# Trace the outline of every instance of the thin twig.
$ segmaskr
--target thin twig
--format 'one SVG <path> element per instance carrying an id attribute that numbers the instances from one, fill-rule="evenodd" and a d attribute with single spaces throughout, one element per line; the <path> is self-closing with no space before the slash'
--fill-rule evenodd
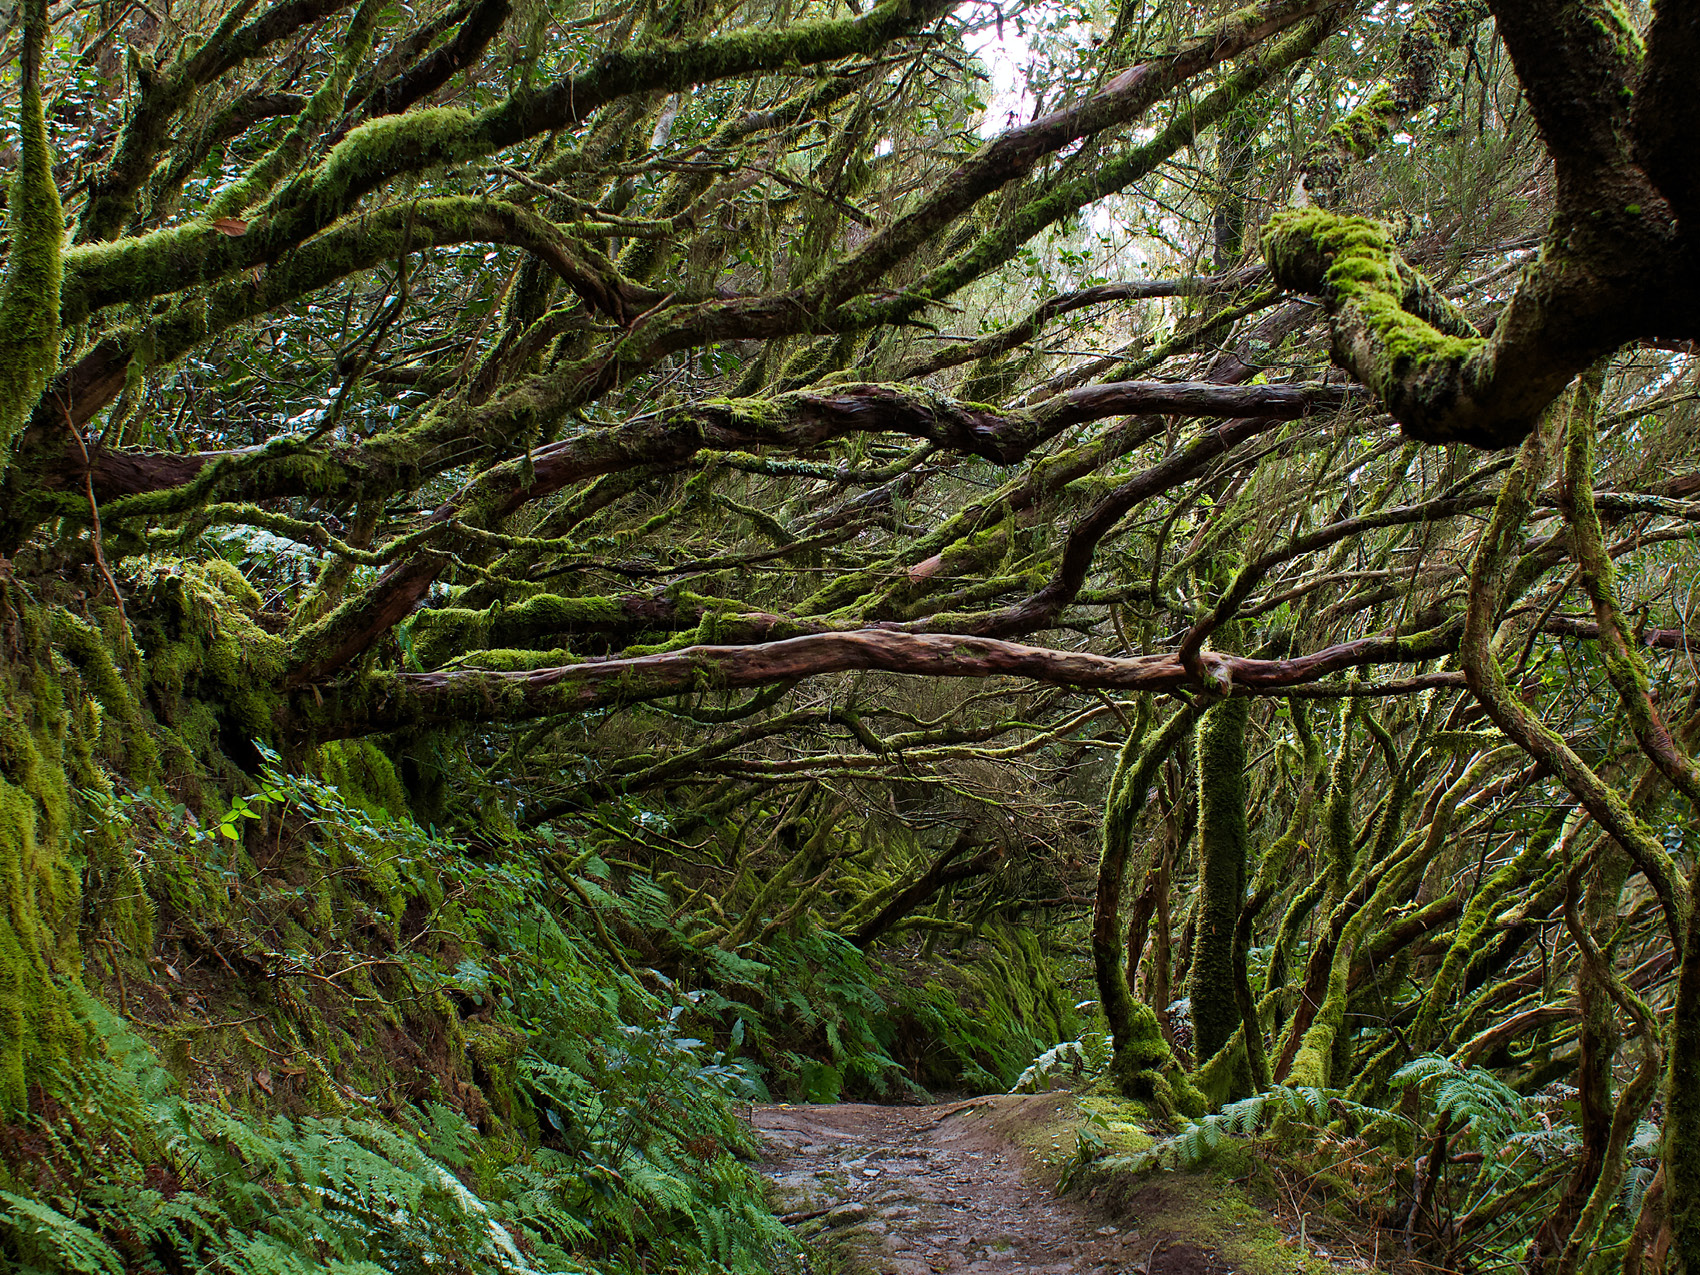
<path id="1" fill-rule="evenodd" d="M 122 622 L 125 635 L 131 647 L 135 645 L 123 598 L 104 555 L 101 520 L 92 480 L 92 464 L 84 441 L 63 401 L 55 399 L 83 462 L 84 489 L 91 517 L 91 544 L 97 568 L 113 595 Z"/>

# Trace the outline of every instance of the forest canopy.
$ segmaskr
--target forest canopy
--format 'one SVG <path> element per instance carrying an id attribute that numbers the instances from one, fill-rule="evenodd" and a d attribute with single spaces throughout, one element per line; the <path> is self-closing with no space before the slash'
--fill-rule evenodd
<path id="1" fill-rule="evenodd" d="M 1109 1087 L 1169 1128 L 1305 1091 L 1361 1114 L 1391 1184 L 1380 1227 L 1437 1263 L 1485 1246 L 1522 1270 L 1700 1270 L 1700 965 L 1696 921 L 1700 415 L 1700 8 L 1672 0 L 1014 0 L 617 0 L 17 0 L 0 43 L 9 176 L 0 318 L 0 1090 L 8 1259 L 50 1270 L 141 1259 L 260 1270 L 280 1252 L 397 1268 L 452 1241 L 351 1228 L 315 1251 L 269 1199 L 222 1197 L 221 1147 L 299 1187 L 299 1138 L 319 1119 L 420 1191 L 489 1258 L 759 1269 L 779 1229 L 738 1184 L 733 1127 L 647 1121 L 655 1086 L 691 1057 L 683 1110 L 725 1112 L 738 1083 L 820 1099 L 898 1087 L 1003 1088 L 1045 1047 L 1101 1029 Z M 1493 1122 L 1456 1105 L 1415 1113 L 1436 1076 L 1513 1106 L 1551 1099 L 1566 1136 L 1536 1151 L 1468 1150 Z M 656 1213 L 696 1219 L 638 1234 L 608 1221 L 642 1147 Z M 895 1011 L 909 960 L 981 968 L 980 982 Z M 155 1085 L 201 1148 L 154 1180 Z M 962 1044 L 975 998 L 1014 980 L 1010 1035 Z M 94 1171 L 75 1143 L 142 1148 Z M 118 1222 L 143 1190 L 185 1205 Z M 65 1133 L 75 1109 L 108 1112 L 99 1135 Z M 449 1169 L 497 1211 L 462 1214 Z M 227 1127 L 234 1106 L 298 1123 Z M 1068 1009 L 1072 951 L 1091 1012 Z"/>

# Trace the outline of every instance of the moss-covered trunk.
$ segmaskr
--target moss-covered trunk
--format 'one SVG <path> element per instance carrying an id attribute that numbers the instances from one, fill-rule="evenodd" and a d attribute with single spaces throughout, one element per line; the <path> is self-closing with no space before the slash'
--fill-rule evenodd
<path id="1" fill-rule="evenodd" d="M 59 682 L 50 668 L 9 657 L 0 668 L 6 701 L 0 715 L 0 886 L 6 898 L 0 912 L 0 1103 L 13 1110 L 25 1104 L 29 1087 L 50 1069 L 76 1053 L 78 1037 L 61 983 L 79 978 L 77 923 L 80 913 L 79 876 L 72 864 L 67 766 L 68 713 Z"/>
<path id="2" fill-rule="evenodd" d="M 1246 890 L 1248 832 L 1246 816 L 1245 738 L 1249 717 L 1249 698 L 1236 696 L 1210 709 L 1201 722 L 1197 738 L 1200 868 L 1195 948 L 1189 983 L 1197 1058 L 1202 1062 L 1213 1057 L 1230 1042 L 1242 1019 L 1236 994 L 1235 933 Z"/>
<path id="3" fill-rule="evenodd" d="M 1111 1035 L 1113 1052 L 1112 1073 L 1124 1093 L 1164 1111 L 1201 1112 L 1201 1101 L 1179 1070 L 1153 1009 L 1133 998 L 1125 973 L 1121 904 L 1135 824 L 1158 767 L 1192 727 L 1197 710 L 1183 706 L 1147 742 L 1144 731 L 1136 728 L 1123 748 L 1106 802 L 1091 938 L 1096 983 Z"/>
<path id="4" fill-rule="evenodd" d="M 1700 1270 L 1700 944 L 1690 939 L 1683 952 L 1671 1026 L 1663 1166 L 1671 1241 L 1668 1271 L 1673 1275 L 1692 1275 Z"/>

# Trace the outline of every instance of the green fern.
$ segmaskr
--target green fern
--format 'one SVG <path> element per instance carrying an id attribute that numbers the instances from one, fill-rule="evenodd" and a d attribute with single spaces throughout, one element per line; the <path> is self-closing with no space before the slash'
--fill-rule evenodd
<path id="1" fill-rule="evenodd" d="M 1496 1150 L 1534 1121 L 1530 1101 L 1484 1068 L 1462 1066 L 1446 1056 L 1431 1053 L 1419 1056 L 1396 1071 L 1389 1082 L 1396 1088 L 1414 1087 L 1424 1094 L 1438 1116 L 1447 1118 L 1454 1129 L 1468 1129 L 1473 1140 L 1485 1150 Z"/>
<path id="2" fill-rule="evenodd" d="M 0 1192 L 6 1208 L 0 1219 L 11 1231 L 20 1260 L 26 1270 L 56 1269 L 90 1275 L 125 1275 L 125 1265 L 117 1252 L 90 1229 L 46 1204 L 9 1192 Z"/>
<path id="3" fill-rule="evenodd" d="M 1078 1039 L 1059 1043 L 1038 1056 L 1021 1074 L 1008 1092 L 1015 1093 L 1032 1093 L 1045 1092 L 1055 1087 L 1055 1080 L 1065 1075 L 1088 1077 L 1101 1074 L 1110 1062 L 1110 1039 L 1104 1032 L 1086 1032 Z"/>

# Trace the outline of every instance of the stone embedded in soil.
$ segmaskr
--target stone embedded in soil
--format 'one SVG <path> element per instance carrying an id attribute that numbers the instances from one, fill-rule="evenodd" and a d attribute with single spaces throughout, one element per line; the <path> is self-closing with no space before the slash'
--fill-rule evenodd
<path id="1" fill-rule="evenodd" d="M 856 1202 L 849 1202 L 834 1207 L 826 1215 L 825 1220 L 828 1226 L 834 1228 L 846 1226 L 865 1220 L 871 1212 L 867 1204 Z"/>

